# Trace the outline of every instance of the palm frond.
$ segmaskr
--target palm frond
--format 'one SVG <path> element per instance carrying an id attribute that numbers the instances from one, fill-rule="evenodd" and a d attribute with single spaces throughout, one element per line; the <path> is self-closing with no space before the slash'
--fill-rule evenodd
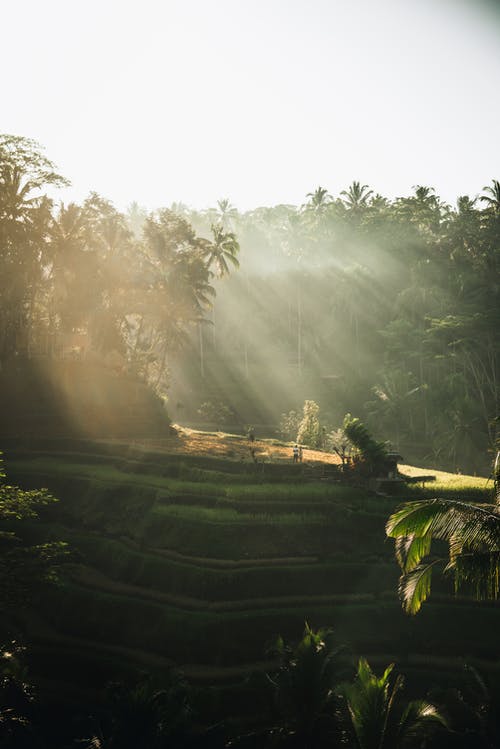
<path id="1" fill-rule="evenodd" d="M 423 733 L 434 730 L 438 727 L 448 728 L 448 724 L 445 718 L 433 704 L 423 700 L 412 700 L 407 706 L 402 714 L 399 729 L 400 738 L 405 740 L 422 738 Z"/>
<path id="2" fill-rule="evenodd" d="M 419 565 L 406 574 L 403 574 L 400 579 L 398 588 L 403 607 L 406 613 L 414 615 L 419 611 L 422 605 L 428 597 L 431 589 L 432 569 L 437 563 L 441 563 L 442 559 L 438 559 L 426 564 Z"/>
<path id="3" fill-rule="evenodd" d="M 451 558 L 445 570 L 453 573 L 456 593 L 465 586 L 472 591 L 477 600 L 497 600 L 500 590 L 500 552 L 486 552 L 480 553 L 476 552 L 472 553 L 460 553 Z"/>
<path id="4" fill-rule="evenodd" d="M 387 535 L 394 538 L 413 536 L 424 538 L 429 534 L 433 537 L 450 542 L 454 538 L 460 538 L 462 544 L 471 548 L 478 548 L 486 546 L 490 550 L 500 549 L 500 514 L 494 506 L 467 503 L 454 500 L 432 499 L 408 503 L 399 508 L 388 520 L 386 526 Z"/>
<path id="5" fill-rule="evenodd" d="M 432 534 L 428 532 L 421 536 L 414 534 L 407 536 L 398 536 L 395 540 L 395 552 L 396 558 L 404 574 L 409 572 L 419 565 L 422 559 L 430 553 L 432 541 Z"/>

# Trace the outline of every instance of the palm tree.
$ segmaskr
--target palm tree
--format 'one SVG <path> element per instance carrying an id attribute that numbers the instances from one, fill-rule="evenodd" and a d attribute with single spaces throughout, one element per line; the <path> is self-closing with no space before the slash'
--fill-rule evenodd
<path id="1" fill-rule="evenodd" d="M 335 643 L 332 630 L 324 629 L 313 631 L 306 622 L 305 630 L 302 639 L 294 649 L 286 645 L 282 638 L 278 638 L 274 651 L 279 657 L 281 662 L 278 672 L 268 677 L 274 689 L 277 704 L 283 720 L 283 727 L 288 736 L 296 737 L 297 745 L 304 748 L 314 746 L 321 732 L 334 732 L 336 698 L 334 686 L 338 683 L 339 667 L 339 656 L 344 649 Z"/>
<path id="2" fill-rule="evenodd" d="M 492 180 L 492 185 L 483 187 L 483 190 L 488 194 L 480 196 L 480 201 L 487 203 L 488 207 L 493 209 L 494 213 L 500 213 L 500 180 Z"/>
<path id="3" fill-rule="evenodd" d="M 370 197 L 374 194 L 368 185 L 362 185 L 357 181 L 353 181 L 348 190 L 344 190 L 339 194 L 345 197 L 344 204 L 349 210 L 358 210 L 366 206 Z"/>
<path id="4" fill-rule="evenodd" d="M 342 428 L 346 437 L 359 452 L 363 460 L 370 475 L 376 476 L 380 474 L 387 459 L 387 450 L 385 444 L 374 440 L 368 430 L 359 418 L 353 418 L 348 412 L 344 419 Z"/>
<path id="5" fill-rule="evenodd" d="M 239 268 L 239 262 L 237 257 L 240 247 L 235 234 L 232 232 L 227 232 L 221 224 L 216 224 L 211 226 L 213 241 L 207 242 L 205 254 L 208 264 L 209 269 L 215 266 L 215 275 L 220 278 L 229 274 L 229 262 L 236 268 Z"/>
<path id="6" fill-rule="evenodd" d="M 319 186 L 314 192 L 310 192 L 306 194 L 306 197 L 310 199 L 306 205 L 306 209 L 311 210 L 316 213 L 323 213 L 327 206 L 331 203 L 333 199 L 328 190 Z"/>
<path id="7" fill-rule="evenodd" d="M 415 185 L 413 188 L 415 192 L 415 197 L 417 201 L 423 204 L 427 204 L 432 202 L 437 199 L 435 195 L 433 195 L 434 191 L 434 188 L 426 186 L 419 185 Z"/>
<path id="8" fill-rule="evenodd" d="M 235 206 L 233 206 L 228 198 L 224 198 L 217 201 L 217 208 L 215 209 L 218 216 L 218 221 L 226 230 L 234 225 L 234 221 L 238 217 L 238 212 Z"/>
<path id="9" fill-rule="evenodd" d="M 235 268 L 239 268 L 239 262 L 237 257 L 240 247 L 235 234 L 225 230 L 222 224 L 211 225 L 211 229 L 213 236 L 213 241 L 207 242 L 205 255 L 209 269 L 215 267 L 215 274 L 219 279 L 229 274 L 229 264 L 232 264 Z M 214 349 L 216 345 L 215 310 L 215 303 L 212 307 L 213 339 Z M 202 330 L 200 326 L 200 345 L 202 348 Z"/>
<path id="10" fill-rule="evenodd" d="M 89 243 L 91 236 L 88 219 L 83 208 L 73 203 L 66 205 L 61 202 L 58 212 L 50 224 L 50 242 L 49 249 L 51 253 L 49 271 L 52 290 L 52 302 L 49 312 L 49 322 L 54 333 L 56 326 L 67 331 L 80 327 L 87 327 L 92 312 L 97 306 L 101 285 L 96 252 L 89 251 Z"/>
<path id="11" fill-rule="evenodd" d="M 494 470 L 496 498 L 495 504 L 479 504 L 455 500 L 435 499 L 417 501 L 406 503 L 391 516 L 386 525 L 386 534 L 396 540 L 395 552 L 402 571 L 399 587 L 403 607 L 407 613 L 416 614 L 430 593 L 433 567 L 440 567 L 453 576 L 456 592 L 465 586 L 472 591 L 477 599 L 497 599 L 500 588 L 500 453 L 497 453 Z M 431 556 L 432 539 L 448 542 L 448 556 Z"/>
<path id="12" fill-rule="evenodd" d="M 471 213 L 474 209 L 476 199 L 472 199 L 467 195 L 462 195 L 457 198 L 457 210 L 459 215 L 467 215 Z"/>
<path id="13" fill-rule="evenodd" d="M 153 327 L 157 334 L 153 337 L 161 344 L 160 363 L 160 372 L 164 367 L 167 351 L 182 340 L 188 327 L 191 323 L 201 324 L 206 309 L 211 307 L 215 292 L 210 282 L 211 276 L 206 257 L 211 245 L 209 241 L 198 237 L 187 220 L 165 208 L 146 220 L 144 231 L 149 266 L 148 271 L 152 279 L 148 282 L 150 303 Z M 200 329 L 200 371 L 204 374 L 204 358 L 202 334 Z"/>
<path id="14" fill-rule="evenodd" d="M 19 220 L 26 215 L 29 210 L 39 202 L 39 198 L 33 196 L 33 192 L 37 187 L 37 183 L 27 178 L 19 167 L 7 163 L 1 165 L 0 172 L 0 204 L 2 216 L 11 220 Z"/>
<path id="15" fill-rule="evenodd" d="M 421 739 L 429 730 L 445 723 L 435 706 L 425 701 L 412 701 L 406 704 L 399 698 L 405 680 L 399 674 L 392 683 L 390 679 L 394 664 L 388 666 L 381 677 L 377 677 L 365 659 L 360 658 L 356 678 L 353 683 L 340 685 L 339 691 L 344 697 L 346 701 L 356 745 L 360 749 L 397 749 L 410 745 L 410 741 Z"/>

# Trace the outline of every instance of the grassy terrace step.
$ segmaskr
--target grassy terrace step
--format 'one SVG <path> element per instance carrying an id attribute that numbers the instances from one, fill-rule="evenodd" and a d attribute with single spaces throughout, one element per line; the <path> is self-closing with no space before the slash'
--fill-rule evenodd
<path id="1" fill-rule="evenodd" d="M 268 646 L 280 634 L 290 639 L 296 638 L 307 620 L 313 626 L 333 626 L 340 641 L 348 644 L 357 652 L 396 652 L 399 659 L 415 653 L 453 657 L 458 653 L 464 657 L 486 657 L 495 651 L 498 631 L 498 607 L 479 609 L 477 605 L 457 605 L 451 600 L 429 604 L 418 620 L 404 616 L 394 596 L 373 601 L 314 603 L 284 607 L 271 606 L 257 610 L 233 611 L 187 611 L 156 601 L 147 601 L 72 584 L 67 586 L 63 594 L 54 592 L 46 598 L 42 613 L 49 627 L 57 632 L 114 646 L 123 645 L 132 649 L 144 649 L 165 658 L 172 658 L 178 664 L 187 662 L 211 665 L 235 665 L 261 660 Z M 481 638 L 471 638 L 470 633 L 476 625 L 479 612 L 481 617 Z"/>
<path id="2" fill-rule="evenodd" d="M 85 478 L 100 482 L 155 488 L 164 492 L 164 498 L 179 502 L 184 496 L 190 504 L 197 498 L 209 505 L 218 499 L 235 504 L 239 502 L 271 503 L 294 503 L 306 507 L 312 503 L 324 506 L 329 502 L 354 502 L 368 504 L 366 493 L 349 487 L 321 482 L 286 482 L 279 484 L 262 482 L 252 483 L 252 476 L 244 476 L 244 482 L 235 482 L 234 476 L 217 474 L 214 482 L 212 472 L 203 472 L 199 477 L 193 468 L 184 476 L 176 477 L 156 466 L 144 466 L 149 469 L 142 472 L 129 471 L 129 462 L 109 462 L 100 458 L 95 462 L 90 461 L 86 455 L 80 456 L 83 460 L 78 460 L 76 455 L 61 456 L 48 453 L 31 456 L 20 454 L 9 454 L 5 461 L 10 475 L 19 477 L 36 475 L 40 477 L 64 478 L 68 476 L 72 479 Z M 383 507 L 385 500 L 376 497 L 376 507 Z M 190 480 L 194 475 L 197 480 Z"/>
<path id="3" fill-rule="evenodd" d="M 275 486 L 280 512 L 269 513 L 263 501 L 274 489 L 269 485 L 233 485 L 199 484 L 153 475 L 124 474 L 114 466 L 62 463 L 56 459 L 39 457 L 31 461 L 13 461 L 8 465 L 11 477 L 26 486 L 45 485 L 62 499 L 55 513 L 67 525 L 76 524 L 108 536 L 128 536 L 146 546 L 171 549 L 190 555 L 232 559 L 241 557 L 302 556 L 349 553 L 355 544 L 369 553 L 378 554 L 384 537 L 385 508 L 396 506 L 394 501 L 380 503 L 376 497 L 365 497 L 361 491 L 342 487 L 318 485 Z M 177 503 L 181 494 L 212 497 L 217 491 L 233 501 L 247 500 L 249 496 L 257 497 L 258 508 L 249 513 L 225 505 L 206 507 Z M 323 496 L 332 505 L 329 514 L 311 511 L 287 512 L 287 503 L 298 497 L 310 511 L 311 501 Z M 175 503 L 168 502 L 171 495 L 177 499 Z"/>
<path id="4" fill-rule="evenodd" d="M 395 659 L 423 674 L 437 652 L 443 660 L 431 668 L 453 667 L 461 655 L 472 661 L 497 651 L 499 607 L 478 607 L 469 601 L 441 600 L 435 585 L 432 598 L 416 619 L 403 615 L 396 594 L 398 571 L 393 555 L 393 544 L 385 540 L 384 521 L 401 499 L 385 499 L 346 486 L 305 480 L 300 466 L 296 472 L 291 465 L 260 466 L 196 456 L 172 455 L 115 443 L 75 442 L 60 444 L 38 443 L 36 455 L 4 444 L 9 481 L 28 487 L 48 486 L 61 501 L 42 513 L 41 522 L 27 529 L 35 541 L 66 539 L 80 556 L 74 579 L 46 592 L 37 604 L 38 623 L 31 628 L 41 659 L 46 658 L 46 673 L 51 673 L 50 652 L 62 652 L 69 665 L 61 680 L 71 679 L 71 664 L 84 670 L 94 663 L 98 673 L 120 673 L 117 664 L 133 664 L 145 670 L 162 670 L 174 662 L 195 679 L 210 681 L 242 678 L 252 670 L 262 668 L 267 648 L 279 634 L 291 640 L 298 638 L 306 619 L 313 627 L 332 626 L 340 640 L 382 666 Z M 429 492 L 416 485 L 405 489 L 405 498 L 437 495 L 456 496 L 463 490 L 486 500 L 486 491 L 458 479 L 451 487 L 437 480 Z"/>
<path id="5" fill-rule="evenodd" d="M 31 457 L 36 455 L 49 456 L 83 462 L 121 463 L 131 472 L 157 472 L 175 476 L 191 472 L 199 475 L 200 479 L 206 474 L 230 476 L 233 481 L 246 480 L 253 476 L 259 480 L 263 477 L 269 481 L 291 480 L 300 482 L 304 480 L 305 466 L 292 464 L 288 462 L 254 464 L 251 460 L 245 461 L 201 455 L 168 453 L 168 442 L 160 449 L 152 449 L 126 441 L 58 439 L 1 438 L 2 448 L 6 456 Z"/>
<path id="6" fill-rule="evenodd" d="M 199 611 L 222 612 L 259 610 L 268 608 L 297 607 L 305 608 L 311 606 L 374 601 L 377 597 L 377 593 L 338 593 L 299 595 L 286 595 L 282 593 L 273 597 L 257 597 L 241 599 L 218 600 L 194 598 L 183 595 L 180 592 L 174 595 L 155 589 L 151 589 L 138 585 L 133 585 L 112 579 L 108 577 L 98 570 L 83 566 L 78 566 L 73 572 L 72 576 L 76 583 L 88 588 L 148 601 L 154 601 L 187 611 Z M 386 595 L 396 597 L 394 590 L 387 590 Z"/>
<path id="7" fill-rule="evenodd" d="M 201 567 L 205 569 L 215 569 L 234 570 L 258 567 L 266 567 L 285 566 L 288 568 L 297 565 L 312 565 L 317 564 L 319 560 L 318 556 L 286 557 L 257 558 L 253 559 L 224 559 L 187 555 L 171 549 L 160 549 L 150 548 L 149 553 L 186 564 Z M 136 551 L 141 550 L 139 545 L 128 540 L 122 540 L 123 544 Z"/>
<path id="8" fill-rule="evenodd" d="M 231 567 L 205 566 L 202 559 L 195 564 L 165 556 L 149 549 L 138 550 L 123 542 L 89 535 L 67 533 L 64 537 L 79 551 L 85 563 L 97 568 L 103 575 L 117 582 L 141 587 L 148 591 L 155 591 L 172 595 L 186 595 L 206 601 L 233 600 L 240 598 L 255 598 L 289 596 L 304 596 L 329 594 L 378 593 L 396 588 L 398 571 L 392 560 L 383 558 L 369 560 L 362 558 L 356 561 L 340 557 L 334 560 L 302 564 L 300 559 L 295 559 L 293 565 L 275 559 L 273 564 L 262 564 Z"/>
<path id="9" fill-rule="evenodd" d="M 209 482 L 195 482 L 184 479 L 180 480 L 154 473 L 140 474 L 129 474 L 116 465 L 70 462 L 51 456 L 37 456 L 32 459 L 15 459 L 11 457 L 6 461 L 10 479 L 22 481 L 23 485 L 30 485 L 43 480 L 50 483 L 54 490 L 59 488 L 61 495 L 74 493 L 75 486 L 85 481 L 97 485 L 114 485 L 130 495 L 133 489 L 150 490 L 150 498 L 165 504 L 177 504 L 186 506 L 215 507 L 222 509 L 235 509 L 253 514 L 273 514 L 285 511 L 289 514 L 293 514 L 290 508 L 299 513 L 317 510 L 321 514 L 334 511 L 336 507 L 350 508 L 357 511 L 362 510 L 383 516 L 397 504 L 397 498 L 382 498 L 371 495 L 362 490 L 337 484 L 325 484 L 321 482 L 273 484 L 263 483 L 238 485 L 227 481 Z"/>

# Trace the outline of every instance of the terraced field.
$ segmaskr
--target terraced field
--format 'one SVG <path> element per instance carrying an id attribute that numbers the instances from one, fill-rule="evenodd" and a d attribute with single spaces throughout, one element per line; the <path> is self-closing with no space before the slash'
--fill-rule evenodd
<path id="1" fill-rule="evenodd" d="M 268 648 L 279 633 L 293 640 L 301 634 L 306 619 L 313 626 L 331 626 L 354 653 L 364 653 L 376 666 L 396 659 L 404 672 L 428 687 L 430 678 L 451 683 L 464 658 L 489 671 L 499 666 L 494 658 L 500 618 L 498 606 L 453 599 L 446 587 L 436 585 L 431 600 L 416 619 L 403 615 L 396 594 L 398 573 L 391 542 L 385 539 L 384 527 L 387 516 L 405 497 L 448 493 L 486 500 L 490 489 L 484 479 L 453 480 L 443 474 L 431 491 L 413 484 L 402 497 L 383 497 L 332 481 L 315 481 L 305 476 L 304 467 L 281 463 L 264 465 L 197 455 L 172 455 L 119 445 L 76 443 L 36 445 L 22 451 L 14 442 L 4 449 L 9 479 L 26 487 L 47 486 L 61 501 L 29 530 L 34 540 L 63 539 L 70 543 L 76 559 L 59 587 L 47 590 L 23 613 L 22 624 L 33 647 L 33 667 L 43 679 L 66 683 L 79 690 L 134 669 L 161 670 L 178 665 L 194 683 L 243 684 L 251 672 L 269 668 Z"/>

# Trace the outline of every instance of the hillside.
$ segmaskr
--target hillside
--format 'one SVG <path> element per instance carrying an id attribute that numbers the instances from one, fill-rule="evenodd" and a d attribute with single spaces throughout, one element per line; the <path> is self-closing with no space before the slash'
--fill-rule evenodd
<path id="1" fill-rule="evenodd" d="M 59 586 L 43 590 L 18 619 L 31 646 L 31 670 L 49 692 L 64 684 L 67 698 L 77 699 L 82 690 L 100 690 L 108 679 L 139 670 L 163 671 L 175 664 L 196 684 L 215 684 L 221 699 L 214 710 L 221 715 L 248 692 L 248 676 L 269 668 L 267 649 L 278 634 L 297 639 L 306 620 L 313 626 L 333 626 L 340 640 L 379 665 L 396 659 L 415 685 L 454 681 L 464 656 L 487 671 L 497 667 L 488 657 L 497 644 L 498 606 L 454 599 L 449 588 L 436 585 L 431 600 L 416 619 L 403 615 L 396 594 L 398 574 L 391 543 L 385 539 L 384 522 L 403 497 L 384 497 L 332 480 L 308 477 L 308 465 L 291 465 L 290 447 L 273 441 L 256 441 L 257 464 L 250 458 L 248 440 L 240 437 L 179 430 L 176 437 L 133 444 L 122 441 L 31 441 L 30 445 L 13 439 L 2 443 L 9 480 L 26 487 L 47 486 L 61 501 L 28 529 L 32 540 L 66 539 L 74 550 L 74 561 Z M 487 480 L 439 473 L 432 489 L 416 484 L 404 489 L 404 498 L 445 494 L 486 500 L 490 489 Z M 332 456 L 312 452 L 304 457 L 318 466 L 334 461 Z M 231 685 L 231 699 L 225 685 Z"/>
<path id="2" fill-rule="evenodd" d="M 31 439 L 61 438 L 85 439 L 137 438 L 167 438 L 170 433 L 168 417 L 161 400 L 141 379 L 121 369 L 113 368 L 97 357 L 84 360 L 74 359 L 28 358 L 20 357 L 4 363 L 0 370 L 0 439 L 16 438 Z"/>

